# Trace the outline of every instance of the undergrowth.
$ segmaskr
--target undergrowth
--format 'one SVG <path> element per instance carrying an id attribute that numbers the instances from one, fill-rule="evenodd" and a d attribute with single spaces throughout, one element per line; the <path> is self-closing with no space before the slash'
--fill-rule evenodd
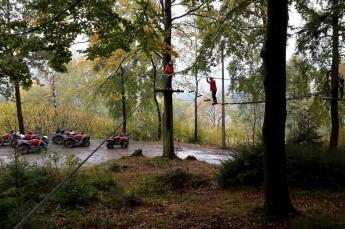
<path id="1" fill-rule="evenodd" d="M 286 147 L 286 165 L 288 182 L 291 187 L 297 188 L 320 189 L 327 189 L 336 190 L 345 188 L 345 153 L 341 150 L 331 150 L 327 147 L 319 144 L 308 145 L 298 144 L 288 144 Z M 230 188 L 239 185 L 260 186 L 263 182 L 263 148 L 260 144 L 255 146 L 240 146 L 234 154 L 232 159 L 224 162 L 217 176 L 217 180 L 220 185 L 225 188 Z"/>

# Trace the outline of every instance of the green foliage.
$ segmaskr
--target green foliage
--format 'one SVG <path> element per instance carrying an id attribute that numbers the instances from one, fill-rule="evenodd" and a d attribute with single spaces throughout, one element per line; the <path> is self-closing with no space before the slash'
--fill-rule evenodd
<path id="1" fill-rule="evenodd" d="M 345 189 L 345 159 L 344 152 L 340 151 L 332 151 L 328 148 L 319 144 L 310 144 L 306 145 L 294 144 L 286 144 L 287 172 L 288 181 L 289 185 L 299 188 L 316 189 Z M 230 188 L 239 185 L 244 185 L 257 186 L 263 184 L 263 150 L 261 146 L 247 146 L 239 148 L 237 153 L 234 154 L 234 158 L 223 163 L 223 165 L 217 177 L 218 183 L 225 188 Z"/>
<path id="2" fill-rule="evenodd" d="M 18 160 L 5 165 L 1 165 L 0 170 L 0 228 L 12 228 L 29 210 L 46 196 L 66 175 L 74 167 L 76 162 L 75 158 L 69 158 L 64 168 L 56 168 L 52 169 L 51 165 L 56 162 L 46 163 L 47 166 L 39 167 L 30 165 L 24 161 Z M 118 184 L 113 176 L 108 172 L 104 170 L 95 170 L 87 169 L 81 171 L 65 184 L 63 188 L 54 195 L 48 203 L 47 212 L 50 209 L 56 209 L 56 207 L 73 209 L 79 206 L 86 206 L 98 201 L 110 207 L 117 208 L 137 206 L 141 204 L 141 200 L 133 194 L 126 193 Z M 26 226 L 29 228 L 35 228 L 34 225 L 43 225 L 49 220 L 44 215 L 41 217 L 34 217 Z"/>
<path id="3" fill-rule="evenodd" d="M 173 171 L 166 172 L 153 177 L 148 177 L 146 180 L 138 190 L 139 194 L 144 195 L 152 195 L 159 194 L 157 195 L 163 194 L 170 191 L 182 191 L 186 189 L 196 189 L 209 184 L 209 179 L 201 175 L 197 174 L 193 174 L 186 171 L 180 168 Z"/>
<path id="4" fill-rule="evenodd" d="M 318 108 L 320 108 L 320 105 L 317 99 L 311 98 L 313 99 L 291 103 L 290 106 L 291 110 L 293 111 L 287 122 L 287 126 L 289 131 L 288 134 L 288 141 L 294 143 L 312 144 L 320 141 L 321 136 L 319 132 L 321 125 L 321 121 L 322 115 Z"/>
<path id="5" fill-rule="evenodd" d="M 222 163 L 222 167 L 217 175 L 218 184 L 223 187 L 227 189 L 239 185 L 252 185 L 256 186 L 262 184 L 263 174 L 263 149 L 260 145 L 250 146 L 246 145 L 242 145 L 232 154 L 232 158 Z"/>
<path id="6" fill-rule="evenodd" d="M 88 204 L 95 200 L 96 196 L 98 190 L 90 184 L 90 183 L 87 177 L 81 176 L 79 176 L 71 180 L 66 184 L 64 185 L 63 189 L 56 194 L 52 199 L 52 202 L 59 205 L 60 207 L 65 208 L 75 208 L 75 207 Z"/>
<path id="7" fill-rule="evenodd" d="M 67 104 L 60 107 L 59 110 L 59 114 L 61 111 L 61 116 L 58 116 L 55 120 L 51 118 L 54 116 L 54 106 L 44 103 L 40 104 L 23 104 L 23 110 L 26 115 L 25 124 L 26 129 L 34 132 L 50 134 L 55 132 L 57 125 L 56 123 L 62 123 L 64 128 L 70 128 L 90 134 L 97 137 L 103 137 L 109 134 L 114 126 L 114 123 L 108 118 L 103 117 L 96 114 L 91 114 L 86 111 L 80 111 Z M 0 133 L 8 132 L 10 130 L 15 130 L 17 121 L 15 114 L 15 103 L 0 103 Z"/>

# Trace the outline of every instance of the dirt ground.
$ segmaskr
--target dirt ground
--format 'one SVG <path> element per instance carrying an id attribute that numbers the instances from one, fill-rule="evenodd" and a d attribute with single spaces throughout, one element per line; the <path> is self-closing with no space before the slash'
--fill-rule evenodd
<path id="1" fill-rule="evenodd" d="M 208 185 L 195 188 L 187 188 L 167 192 L 163 194 L 142 195 L 142 205 L 115 210 L 99 203 L 94 204 L 90 207 L 77 209 L 72 211 L 57 209 L 50 214 L 57 228 L 172 228 L 176 229 L 183 228 L 311 228 L 345 228 L 345 192 L 339 192 L 300 190 L 291 190 L 291 195 L 294 206 L 302 215 L 281 219 L 268 219 L 263 216 L 262 206 L 263 202 L 262 187 L 252 188 L 247 187 L 235 188 L 231 190 L 224 190 L 218 186 L 214 179 L 219 167 L 200 161 L 172 160 L 127 157 L 119 160 L 110 161 L 96 167 L 101 168 L 109 167 L 115 164 L 120 166 L 121 170 L 112 174 L 128 193 L 135 193 L 148 178 L 179 168 L 194 174 L 199 174 L 209 181 Z"/>

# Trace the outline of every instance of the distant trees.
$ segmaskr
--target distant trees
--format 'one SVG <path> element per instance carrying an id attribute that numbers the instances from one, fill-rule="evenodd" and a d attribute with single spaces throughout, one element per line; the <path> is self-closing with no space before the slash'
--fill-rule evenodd
<path id="1" fill-rule="evenodd" d="M 338 98 L 339 76 L 339 66 L 341 58 L 340 51 L 344 48 L 340 41 L 340 37 L 344 35 L 345 29 L 344 25 L 345 19 L 344 15 L 345 11 L 345 4 L 339 0 L 323 0 L 319 1 L 303 0 L 297 0 L 296 3 L 297 9 L 305 21 L 305 23 L 298 33 L 298 50 L 302 53 L 313 63 L 319 67 L 326 69 L 327 72 L 330 68 L 330 85 L 331 122 L 330 147 L 338 147 L 339 129 Z M 325 73 L 324 78 L 329 77 Z"/>
<path id="2" fill-rule="evenodd" d="M 51 23 L 57 25 L 53 30 L 48 30 L 48 21 L 52 18 L 46 17 L 41 20 L 35 17 L 36 13 L 34 6 L 38 1 L 19 1 L 0 0 L 1 7 L 0 14 L 0 75 L 1 81 L 6 83 L 7 87 L 1 89 L 2 95 L 9 96 L 12 87 L 16 103 L 18 124 L 19 130 L 22 134 L 25 131 L 21 104 L 20 87 L 29 88 L 32 82 L 33 71 L 47 64 L 54 69 L 58 71 L 66 71 L 64 64 L 71 60 L 71 51 L 68 49 L 73 41 L 76 35 L 71 32 L 77 28 L 71 27 L 66 23 L 64 24 Z M 66 33 L 68 31 L 71 33 Z"/>

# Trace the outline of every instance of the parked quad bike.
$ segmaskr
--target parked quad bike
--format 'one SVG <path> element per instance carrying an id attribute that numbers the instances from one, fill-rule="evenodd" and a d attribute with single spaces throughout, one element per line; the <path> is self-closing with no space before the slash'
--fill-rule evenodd
<path id="1" fill-rule="evenodd" d="M 29 141 L 34 140 L 34 139 L 43 141 L 46 145 L 49 143 L 49 140 L 47 136 L 43 136 L 39 134 L 36 134 L 28 133 L 24 135 L 20 134 L 15 134 L 14 136 L 14 140 L 11 144 L 12 147 L 15 148 L 20 140 L 24 140 Z"/>
<path id="2" fill-rule="evenodd" d="M 0 145 L 3 146 L 6 144 L 11 145 L 9 146 L 15 147 L 17 142 L 17 140 L 21 140 L 23 137 L 24 136 L 17 133 L 13 133 L 11 132 L 6 134 L 5 134 L 1 136 L 0 137 Z"/>
<path id="3" fill-rule="evenodd" d="M 43 140 L 39 139 L 34 139 L 30 140 L 18 140 L 17 143 L 17 150 L 19 154 L 25 154 L 37 152 L 46 152 L 47 150 L 47 145 Z"/>
<path id="4" fill-rule="evenodd" d="M 1 136 L 0 137 L 0 145 L 2 146 L 6 145 L 4 144 L 12 145 L 15 140 L 17 135 L 12 132 L 8 133 L 7 133 Z"/>
<path id="5" fill-rule="evenodd" d="M 77 147 L 79 146 L 84 147 L 89 147 L 90 145 L 90 136 L 86 136 L 88 135 L 81 133 L 78 133 L 78 134 L 66 136 L 63 142 L 64 146 L 68 148 Z"/>
<path id="6" fill-rule="evenodd" d="M 120 134 L 114 137 L 109 138 L 107 141 L 106 147 L 109 149 L 115 148 L 113 147 L 116 145 L 120 145 L 122 149 L 123 148 L 127 148 L 129 144 L 129 136 L 126 134 Z"/>
<path id="7" fill-rule="evenodd" d="M 58 145 L 62 145 L 64 143 L 64 139 L 68 136 L 71 135 L 71 131 L 67 131 L 58 129 L 52 139 L 53 143 L 57 144 Z"/>

